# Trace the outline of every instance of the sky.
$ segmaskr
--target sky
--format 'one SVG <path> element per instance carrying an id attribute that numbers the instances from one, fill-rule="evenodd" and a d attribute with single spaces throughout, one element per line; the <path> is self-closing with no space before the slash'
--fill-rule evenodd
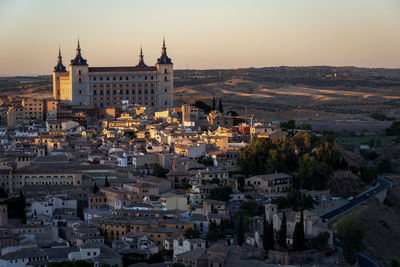
<path id="1" fill-rule="evenodd" d="M 400 68 L 400 0 L 206 0 L 146 0 L 114 1 L 92 0 L 0 0 L 0 75 L 26 75 L 51 74 L 57 58 L 59 44 L 61 48 L 64 65 L 68 66 L 74 55 L 78 37 L 80 41 L 83 57 L 87 59 L 89 66 L 128 66 L 137 64 L 140 47 L 142 44 L 146 64 L 153 66 L 160 55 L 163 36 L 165 35 L 168 55 L 173 59 L 175 69 L 202 69 L 285 66 L 302 66 L 321 65 Z"/>

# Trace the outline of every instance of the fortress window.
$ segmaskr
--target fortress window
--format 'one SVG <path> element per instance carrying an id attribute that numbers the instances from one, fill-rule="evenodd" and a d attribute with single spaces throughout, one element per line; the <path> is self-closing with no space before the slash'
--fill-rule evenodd
<path id="1" fill-rule="evenodd" d="M 167 77 L 165 75 L 164 80 L 165 81 L 167 81 Z"/>
<path id="2" fill-rule="evenodd" d="M 145 76 L 145 80 L 147 80 L 147 76 Z"/>
<path id="3" fill-rule="evenodd" d="M 164 73 L 167 74 L 167 69 L 166 70 L 165 68 Z"/>
<path id="4" fill-rule="evenodd" d="M 153 76 L 151 76 L 151 80 L 153 80 Z"/>
<path id="5" fill-rule="evenodd" d="M 113 80 L 116 80 L 116 77 L 113 77 Z"/>
<path id="6" fill-rule="evenodd" d="M 165 90 L 166 93 L 168 91 L 166 87 Z"/>
<path id="7" fill-rule="evenodd" d="M 81 83 L 81 78 L 79 78 L 79 83 Z"/>
<path id="8" fill-rule="evenodd" d="M 109 77 L 107 77 L 107 81 L 109 81 Z"/>
<path id="9" fill-rule="evenodd" d="M 120 76 L 120 80 L 122 80 L 122 76 Z"/>
<path id="10" fill-rule="evenodd" d="M 79 75 L 81 75 L 81 70 L 79 70 Z"/>
<path id="11" fill-rule="evenodd" d="M 126 76 L 126 80 L 128 80 L 128 76 Z"/>
<path id="12" fill-rule="evenodd" d="M 96 81 L 96 77 L 93 77 L 93 80 Z"/>
<path id="13" fill-rule="evenodd" d="M 103 79 L 102 75 L 100 78 L 101 82 Z"/>
<path id="14" fill-rule="evenodd" d="M 165 101 L 165 105 L 167 105 L 167 101 Z"/>

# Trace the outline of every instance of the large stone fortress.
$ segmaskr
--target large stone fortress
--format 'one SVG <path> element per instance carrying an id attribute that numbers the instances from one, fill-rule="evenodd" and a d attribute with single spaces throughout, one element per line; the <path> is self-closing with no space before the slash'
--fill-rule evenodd
<path id="1" fill-rule="evenodd" d="M 157 61 L 156 66 L 147 66 L 144 62 L 142 50 L 140 50 L 139 63 L 135 66 L 113 67 L 89 67 L 87 60 L 82 57 L 79 41 L 77 46 L 75 59 L 71 60 L 68 71 L 62 62 L 61 50 L 59 51 L 58 62 L 54 68 L 53 77 L 53 95 L 55 99 L 67 102 L 73 105 L 86 106 L 91 105 L 97 107 L 103 108 L 121 104 L 122 100 L 126 100 L 133 104 L 147 105 L 156 109 L 169 107 L 173 107 L 173 64 L 167 53 L 164 38 L 163 43 L 161 56 Z"/>

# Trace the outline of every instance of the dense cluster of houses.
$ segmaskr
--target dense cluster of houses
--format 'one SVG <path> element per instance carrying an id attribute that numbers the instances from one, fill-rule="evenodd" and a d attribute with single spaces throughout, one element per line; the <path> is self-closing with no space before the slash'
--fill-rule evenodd
<path id="1" fill-rule="evenodd" d="M 141 105 L 126 104 L 112 108 L 78 107 L 70 106 L 55 100 L 20 99 L 2 98 L 0 109 L 1 125 L 0 132 L 0 186 L 8 196 L 24 196 L 26 205 L 26 223 L 14 218 L 9 218 L 6 204 L 0 205 L 0 266 L 46 266 L 49 262 L 69 260 L 85 260 L 97 266 L 104 264 L 120 266 L 147 260 L 163 251 L 172 251 L 170 261 L 165 261 L 165 267 L 177 263 L 189 266 L 241 266 L 244 262 L 242 255 L 247 254 L 246 262 L 269 265 L 262 258 L 262 218 L 255 218 L 251 232 L 246 233 L 246 246 L 253 249 L 237 246 L 233 237 L 214 244 L 207 244 L 204 238 L 211 223 L 220 224 L 222 219 L 232 219 L 246 195 L 239 191 L 236 174 L 239 169 L 237 160 L 240 148 L 244 147 L 251 138 L 264 137 L 274 139 L 286 135 L 276 125 L 263 123 L 233 125 L 233 117 L 214 111 L 208 114 L 198 108 L 187 105 L 154 112 Z M 285 194 L 292 186 L 292 176 L 284 173 L 273 173 L 246 178 L 244 188 L 247 192 L 262 197 L 275 197 Z M 310 213 L 305 213 L 306 236 L 314 236 L 326 228 L 319 218 Z M 230 202 L 217 201 L 209 198 L 211 191 L 223 187 L 232 187 Z M 279 227 L 281 215 L 274 205 L 270 204 L 265 207 L 267 216 L 272 222 L 276 231 Z M 288 236 L 299 219 L 299 213 L 288 214 Z M 186 229 L 196 229 L 201 237 L 192 239 L 185 238 Z"/>

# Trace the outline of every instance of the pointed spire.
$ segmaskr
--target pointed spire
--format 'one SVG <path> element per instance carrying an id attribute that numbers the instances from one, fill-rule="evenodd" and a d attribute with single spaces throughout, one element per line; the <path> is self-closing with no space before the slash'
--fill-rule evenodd
<path id="1" fill-rule="evenodd" d="M 165 37 L 164 35 L 163 40 L 162 53 L 160 58 L 157 60 L 157 64 L 172 64 L 171 60 L 167 55 L 165 41 Z"/>
<path id="2" fill-rule="evenodd" d="M 88 65 L 86 59 L 83 58 L 81 54 L 81 51 L 79 37 L 78 38 L 78 39 L 76 51 L 76 55 L 75 59 L 71 60 L 71 65 Z"/>
<path id="3" fill-rule="evenodd" d="M 78 41 L 77 45 L 76 54 L 77 56 L 81 54 L 81 50 L 80 45 L 79 38 L 78 36 Z"/>
<path id="4" fill-rule="evenodd" d="M 56 66 L 54 67 L 54 71 L 57 72 L 65 72 L 66 70 L 65 66 L 62 63 L 62 59 L 60 45 L 59 46 L 58 61 Z"/>
<path id="5" fill-rule="evenodd" d="M 144 62 L 144 58 L 142 48 L 142 44 L 140 48 L 139 63 L 136 65 L 139 67 L 146 67 L 146 64 Z"/>
<path id="6" fill-rule="evenodd" d="M 166 50 L 165 39 L 165 35 L 163 38 L 162 54 L 162 55 L 166 55 Z"/>

